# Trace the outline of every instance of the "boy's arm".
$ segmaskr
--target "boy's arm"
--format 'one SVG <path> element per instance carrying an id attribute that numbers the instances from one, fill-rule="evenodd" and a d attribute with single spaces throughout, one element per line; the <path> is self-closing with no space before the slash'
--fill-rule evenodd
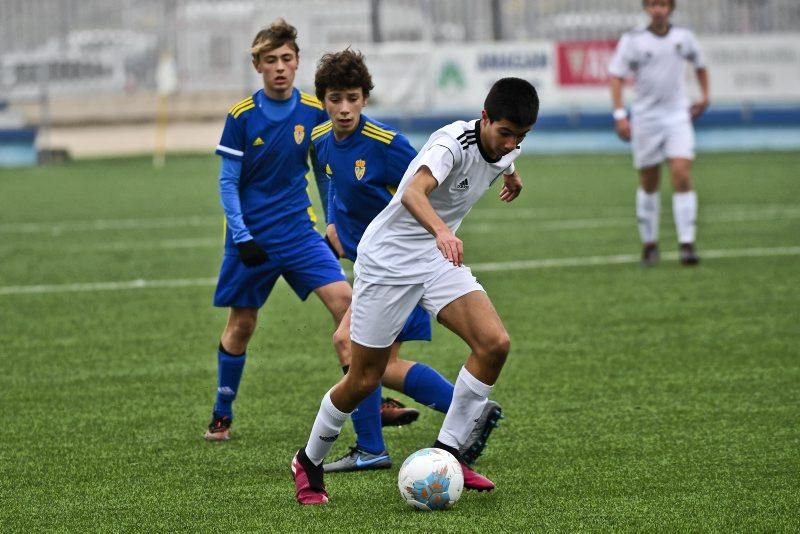
<path id="1" fill-rule="evenodd" d="M 517 198 L 521 192 L 523 185 L 521 178 L 516 171 L 513 163 L 512 163 L 506 175 L 505 171 L 503 175 L 504 184 L 500 193 L 500 199 L 505 202 L 510 202 Z"/>
<path id="2" fill-rule="evenodd" d="M 613 107 L 613 117 L 615 121 L 615 129 L 617 134 L 623 141 L 630 141 L 630 125 L 627 113 L 624 107 L 623 94 L 624 82 L 624 78 L 616 76 L 611 76 L 611 92 Z"/>
<path id="3" fill-rule="evenodd" d="M 221 165 L 219 181 L 220 185 L 220 198 L 226 217 L 226 221 L 241 260 L 248 267 L 255 267 L 267 261 L 268 257 L 266 253 L 254 239 L 245 225 L 243 218 L 239 193 L 239 185 L 242 164 L 239 160 L 223 157 Z"/>
<path id="4" fill-rule="evenodd" d="M 329 196 L 330 179 L 325 172 L 324 168 L 318 160 L 315 149 L 313 144 L 311 144 L 309 150 L 309 157 L 313 173 L 314 174 L 323 211 L 323 217 L 327 223 L 328 209 L 327 200 Z"/>
<path id="5" fill-rule="evenodd" d="M 456 266 L 461 266 L 463 262 L 463 244 L 438 215 L 431 204 L 428 196 L 439 184 L 429 168 L 423 164 L 417 171 L 404 191 L 401 200 L 403 205 L 427 231 L 435 237 L 437 246 L 445 258 Z"/>
<path id="6" fill-rule="evenodd" d="M 709 81 L 707 69 L 704 66 L 695 70 L 697 78 L 701 91 L 701 100 L 695 103 L 691 107 L 691 115 L 692 119 L 696 119 L 705 112 L 708 107 L 710 102 L 709 94 Z"/>
<path id="7" fill-rule="evenodd" d="M 331 178 L 329 179 L 328 196 L 326 200 L 327 208 L 327 222 L 325 239 L 328 245 L 337 257 L 344 257 L 345 253 L 338 236 L 335 224 L 335 210 L 334 206 L 335 192 L 335 181 Z"/>

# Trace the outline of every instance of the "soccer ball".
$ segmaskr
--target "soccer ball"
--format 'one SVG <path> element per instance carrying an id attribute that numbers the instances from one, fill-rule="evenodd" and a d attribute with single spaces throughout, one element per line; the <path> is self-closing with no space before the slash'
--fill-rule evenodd
<path id="1" fill-rule="evenodd" d="M 407 504 L 417 509 L 427 511 L 447 509 L 453 506 L 459 499 L 463 490 L 464 481 L 462 469 L 457 459 L 450 453 L 438 448 L 426 448 L 413 453 L 403 462 L 398 475 L 398 485 L 401 495 Z"/>

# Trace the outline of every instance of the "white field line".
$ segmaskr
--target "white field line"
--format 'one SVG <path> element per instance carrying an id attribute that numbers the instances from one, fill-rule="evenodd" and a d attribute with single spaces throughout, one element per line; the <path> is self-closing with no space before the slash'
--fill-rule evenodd
<path id="1" fill-rule="evenodd" d="M 59 235 L 68 232 L 123 230 L 168 229 L 187 227 L 222 227 L 224 218 L 221 214 L 217 216 L 201 216 L 170 218 L 108 219 L 38 223 L 0 223 L 0 234 L 28 234 L 41 233 Z M 632 224 L 630 222 L 634 217 L 632 204 L 629 208 L 611 207 L 601 210 L 603 217 L 562 218 L 570 213 L 562 209 L 552 208 L 484 208 L 473 210 L 468 220 L 481 221 L 518 221 L 523 220 L 536 221 L 538 229 L 549 230 L 597 228 Z M 769 205 L 752 205 L 710 206 L 701 208 L 701 220 L 705 222 L 740 222 L 789 218 L 793 219 L 800 217 L 800 204 L 771 204 Z"/>
<path id="2" fill-rule="evenodd" d="M 125 281 L 17 286 L 0 286 L 0 295 L 46 294 L 53 293 L 165 288 L 200 287 L 215 286 L 217 278 L 196 278 L 191 279 L 147 280 L 141 279 Z M 478 273 L 487 272 L 525 270 L 571 267 L 595 266 L 636 263 L 640 261 L 640 255 L 621 255 L 556 258 L 500 262 L 478 263 L 471 265 L 472 270 Z M 702 260 L 714 259 L 778 256 L 800 256 L 800 247 L 755 248 L 718 250 L 702 250 Z M 669 260 L 677 260 L 677 253 L 664 253 L 663 258 Z"/>
<path id="3" fill-rule="evenodd" d="M 110 219 L 104 219 L 80 221 L 70 221 L 39 223 L 10 223 L 0 224 L 0 233 L 16 233 L 20 234 L 37 233 L 49 233 L 55 235 L 59 235 L 65 232 L 150 229 L 190 227 L 201 227 L 218 226 L 222 227 L 224 219 L 223 214 L 216 216 L 201 217 L 197 216 L 177 218 Z"/>

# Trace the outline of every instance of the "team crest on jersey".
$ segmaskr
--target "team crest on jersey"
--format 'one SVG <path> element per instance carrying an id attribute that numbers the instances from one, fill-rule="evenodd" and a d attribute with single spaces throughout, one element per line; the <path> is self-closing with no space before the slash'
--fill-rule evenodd
<path id="1" fill-rule="evenodd" d="M 360 180 L 364 177 L 366 170 L 366 164 L 365 160 L 360 159 L 355 162 L 354 172 L 357 179 Z"/>
<path id="2" fill-rule="evenodd" d="M 297 124 L 294 128 L 294 139 L 297 144 L 301 144 L 305 136 L 305 127 L 301 124 Z"/>

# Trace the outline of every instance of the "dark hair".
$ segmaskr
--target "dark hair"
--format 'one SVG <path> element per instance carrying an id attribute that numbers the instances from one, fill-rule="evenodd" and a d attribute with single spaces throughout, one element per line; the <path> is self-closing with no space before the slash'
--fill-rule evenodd
<path id="1" fill-rule="evenodd" d="M 671 5 L 671 11 L 674 11 L 676 8 L 676 0 L 669 0 Z M 642 0 L 642 4 L 643 8 L 647 8 L 647 7 L 649 0 Z"/>
<path id="2" fill-rule="evenodd" d="M 539 110 L 539 99 L 535 88 L 527 81 L 521 78 L 509 77 L 501 79 L 494 83 L 487 96 L 484 103 L 484 108 L 490 121 L 494 122 L 500 120 L 505 119 L 519 126 L 530 126 L 536 122 Z"/>
<path id="3" fill-rule="evenodd" d="M 361 88 L 365 99 L 374 87 L 369 71 L 366 65 L 364 56 L 359 52 L 348 48 L 339 52 L 325 54 L 319 61 L 315 76 L 315 92 L 318 99 L 323 102 L 327 89 L 340 89 Z"/>
<path id="4" fill-rule="evenodd" d="M 253 39 L 251 47 L 251 54 L 254 61 L 258 61 L 261 53 L 268 52 L 287 44 L 293 48 L 296 54 L 299 54 L 299 48 L 296 42 L 297 36 L 297 32 L 296 28 L 288 23 L 282 18 L 278 18 L 268 27 L 262 28 Z"/>

